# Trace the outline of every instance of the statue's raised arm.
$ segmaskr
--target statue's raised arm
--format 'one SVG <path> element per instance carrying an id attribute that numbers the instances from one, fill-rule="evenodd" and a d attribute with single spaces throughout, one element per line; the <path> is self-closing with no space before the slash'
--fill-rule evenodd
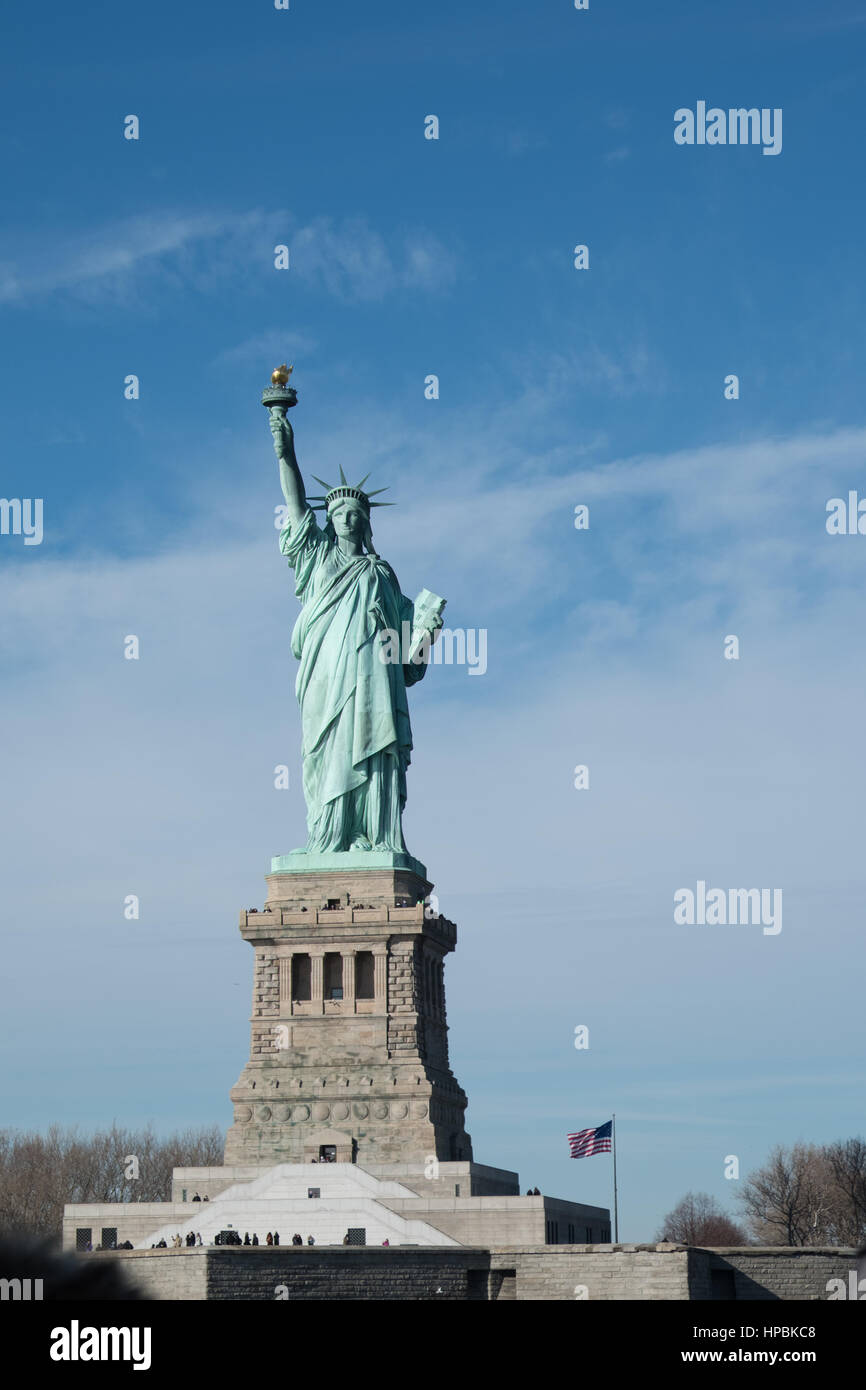
<path id="1" fill-rule="evenodd" d="M 287 506 L 289 523 L 295 528 L 300 522 L 308 508 L 304 484 L 295 453 L 293 428 L 285 413 L 273 408 L 270 412 L 270 426 L 274 441 L 274 447 L 279 463 L 281 485 Z"/>

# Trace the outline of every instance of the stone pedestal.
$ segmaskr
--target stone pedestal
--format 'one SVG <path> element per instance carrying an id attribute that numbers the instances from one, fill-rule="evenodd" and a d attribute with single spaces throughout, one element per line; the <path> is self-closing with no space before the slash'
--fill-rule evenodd
<path id="1" fill-rule="evenodd" d="M 226 1137 L 225 1164 L 309 1163 L 315 1160 L 383 1164 L 471 1160 L 471 1141 L 463 1126 L 467 1099 L 449 1068 L 444 989 L 444 957 L 456 944 L 456 925 L 422 905 L 432 886 L 412 868 L 377 867 L 301 872 L 280 870 L 286 861 L 278 859 L 268 880 L 268 898 L 263 912 L 242 912 L 239 927 L 255 951 L 251 1056 L 231 1094 L 235 1120 Z"/>

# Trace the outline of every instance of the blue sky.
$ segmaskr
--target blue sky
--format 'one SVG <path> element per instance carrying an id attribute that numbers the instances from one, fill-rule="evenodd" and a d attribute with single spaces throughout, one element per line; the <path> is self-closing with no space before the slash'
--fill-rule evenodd
<path id="1" fill-rule="evenodd" d="M 236 909 L 261 901 L 268 858 L 303 841 L 298 718 L 288 641 L 297 608 L 271 519 L 281 496 L 260 392 L 276 362 L 295 360 L 297 453 L 306 474 L 371 473 L 398 506 L 375 514 L 377 544 L 412 595 L 424 585 L 448 596 L 450 625 L 488 629 L 488 673 L 439 666 L 410 694 L 415 740 L 405 832 L 460 933 L 446 972 L 453 1069 L 468 1093 L 475 1155 L 555 1194 L 608 1204 L 610 1161 L 570 1162 L 563 1133 L 618 1115 L 622 1235 L 644 1240 L 687 1188 L 707 1190 L 734 1207 L 723 1159 L 737 1153 L 745 1173 L 777 1142 L 830 1140 L 862 1131 L 862 705 L 865 538 L 826 535 L 826 500 L 866 486 L 862 153 L 866 20 L 851 3 L 613 4 L 357 4 L 299 0 L 280 13 L 258 3 L 16 10 L 4 43 L 0 303 L 5 343 L 3 496 L 44 499 L 44 543 L 0 536 L 2 650 L 5 1124 L 229 1123 L 228 1091 L 246 1058 L 252 954 L 237 935 Z M 784 889 L 783 932 L 674 926 L 672 893 L 696 882 Z M 673 111 L 697 104 L 783 108 L 783 151 L 675 146 Z M 141 636 L 141 661 L 122 660 L 124 634 Z M 272 789 L 276 762 L 292 768 L 290 791 Z M 725 634 L 741 637 L 740 661 L 722 659 Z M 575 764 L 590 765 L 590 791 L 573 790 Z M 274 245 L 290 245 L 291 270 L 273 269 Z M 140 894 L 141 920 L 125 922 L 122 900 Z M 572 268 L 576 243 L 590 246 L 590 270 Z M 140 116 L 141 139 L 123 140 L 126 114 Z M 572 1048 L 577 1023 L 590 1025 L 590 1050 Z M 572 526 L 578 502 L 591 505 L 590 530 Z M 126 374 L 140 376 L 141 400 L 124 400 Z M 726 374 L 739 374 L 740 400 L 723 399 Z M 440 375 L 440 400 L 424 400 L 427 374 Z M 440 140 L 423 139 L 427 114 L 440 117 Z"/>

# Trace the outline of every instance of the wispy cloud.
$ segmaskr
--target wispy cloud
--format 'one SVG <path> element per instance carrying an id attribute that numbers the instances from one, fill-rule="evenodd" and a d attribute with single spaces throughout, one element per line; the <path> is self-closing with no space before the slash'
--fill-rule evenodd
<path id="1" fill-rule="evenodd" d="M 397 290 L 420 289 L 441 291 L 448 288 L 456 277 L 456 261 L 438 239 L 425 231 L 402 234 L 392 246 L 362 218 L 337 222 L 329 218 L 319 218 L 292 234 L 291 243 L 295 266 L 302 277 L 317 281 L 333 294 L 345 299 L 377 300 Z"/>
<path id="2" fill-rule="evenodd" d="M 135 276 L 167 266 L 191 245 L 208 243 L 225 235 L 229 227 L 225 220 L 214 216 L 165 213 L 158 215 L 144 215 L 123 220 L 49 248 L 35 246 L 32 239 L 17 255 L 6 251 L 0 265 L 0 303 L 9 303 L 65 291 L 77 292 L 87 297 L 95 291 L 109 298 L 119 297 Z"/>
<path id="3" fill-rule="evenodd" d="M 616 397 L 630 397 L 648 389 L 657 394 L 665 385 L 664 364 L 653 355 L 643 340 L 623 340 L 624 334 L 611 335 L 611 340 L 603 345 L 576 327 L 574 334 L 579 346 L 566 352 L 522 353 L 520 361 L 514 361 L 515 375 L 522 383 L 518 410 L 523 416 L 528 408 L 549 415 L 552 409 L 573 401 L 575 389 Z"/>
<path id="4" fill-rule="evenodd" d="M 34 244 L 0 249 L 0 305 L 19 303 L 62 293 L 83 301 L 131 305 L 160 288 L 210 293 L 226 281 L 243 282 L 273 274 L 274 246 L 285 243 L 291 252 L 290 274 L 347 302 L 378 300 L 402 290 L 445 290 L 456 280 L 457 260 L 438 238 L 422 228 L 403 228 L 386 236 L 361 217 L 339 220 L 319 216 L 303 226 L 288 212 L 257 210 L 241 213 L 190 214 L 164 211 L 129 218 L 82 233 L 61 244 Z"/>

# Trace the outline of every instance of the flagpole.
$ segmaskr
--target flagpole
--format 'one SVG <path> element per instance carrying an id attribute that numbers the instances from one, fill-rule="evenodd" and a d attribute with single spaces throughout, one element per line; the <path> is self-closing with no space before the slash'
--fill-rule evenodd
<path id="1" fill-rule="evenodd" d="M 615 1243 L 619 1242 L 618 1225 L 618 1204 L 617 1181 L 616 1154 L 616 1141 L 615 1112 L 612 1117 L 613 1157 L 614 1200 L 614 1212 L 615 1226 L 614 1235 Z"/>

